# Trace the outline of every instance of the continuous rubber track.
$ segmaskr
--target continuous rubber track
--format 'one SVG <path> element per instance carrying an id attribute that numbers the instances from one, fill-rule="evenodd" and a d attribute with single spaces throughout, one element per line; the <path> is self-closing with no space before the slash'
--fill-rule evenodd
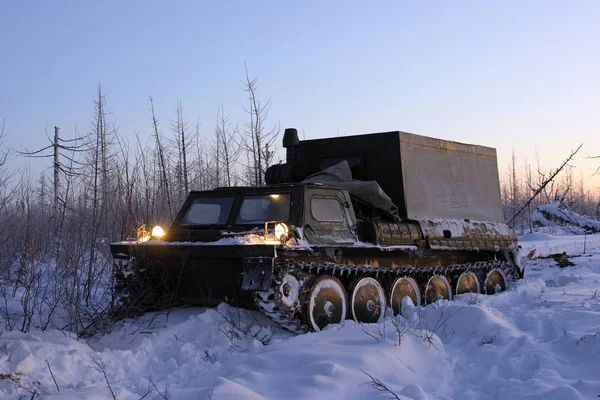
<path id="1" fill-rule="evenodd" d="M 380 278 L 385 288 L 398 276 L 415 278 L 420 285 L 434 275 L 450 276 L 469 271 L 478 275 L 482 288 L 483 284 L 482 276 L 492 269 L 500 269 L 508 280 L 507 285 L 519 278 L 519 269 L 515 264 L 504 261 L 485 261 L 463 264 L 455 264 L 446 266 L 414 267 L 401 268 L 347 265 L 333 263 L 299 262 L 288 260 L 276 261 L 275 262 L 272 284 L 268 291 L 254 291 L 253 296 L 255 304 L 260 311 L 288 331 L 295 333 L 305 333 L 310 330 L 309 326 L 296 316 L 302 315 L 307 293 L 311 285 L 303 284 L 298 295 L 299 301 L 295 307 L 286 307 L 282 302 L 282 298 L 279 287 L 285 274 L 292 274 L 305 280 L 312 276 L 319 276 L 328 275 L 340 278 L 356 275 Z"/>

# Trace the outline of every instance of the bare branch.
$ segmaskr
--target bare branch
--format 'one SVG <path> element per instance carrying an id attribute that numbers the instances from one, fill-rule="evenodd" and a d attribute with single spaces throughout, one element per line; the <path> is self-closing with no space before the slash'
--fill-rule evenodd
<path id="1" fill-rule="evenodd" d="M 169 394 L 167 388 L 165 387 L 164 393 L 160 391 L 160 390 L 153 381 L 151 375 L 149 378 L 151 384 L 158 394 L 165 400 L 169 400 Z"/>
<path id="2" fill-rule="evenodd" d="M 91 359 L 94 364 L 96 370 L 100 372 L 103 376 L 110 392 L 113 400 L 117 400 L 117 397 L 119 392 L 114 390 L 107 375 L 107 366 L 106 364 L 99 355 L 89 354 Z"/>
<path id="3" fill-rule="evenodd" d="M 572 159 L 582 147 L 583 143 L 578 146 L 578 148 L 569 155 L 562 165 L 557 168 L 550 176 L 549 178 L 542 182 L 540 186 L 536 190 L 532 196 L 519 210 L 511 219 L 508 223 L 508 225 L 511 225 L 524 209 L 525 210 L 533 201 L 545 188 L 562 170 Z"/>
<path id="4" fill-rule="evenodd" d="M 358 369 L 370 379 L 370 381 L 362 384 L 367 384 L 371 386 L 377 390 L 377 391 L 387 393 L 391 395 L 393 399 L 400 400 L 402 399 L 395 393 L 383 382 L 378 378 L 366 372 L 361 368 Z"/>
<path id="5" fill-rule="evenodd" d="M 36 151 L 30 152 L 17 152 L 21 155 L 26 156 L 31 156 L 39 153 L 50 148 L 54 148 L 54 144 L 50 144 L 50 145 Z M 50 155 L 48 156 L 53 156 L 51 155 Z"/>
<path id="6" fill-rule="evenodd" d="M 58 384 L 52 371 L 49 363 L 48 360 L 45 360 L 46 363 L 50 374 L 57 389 L 57 391 L 61 392 Z"/>

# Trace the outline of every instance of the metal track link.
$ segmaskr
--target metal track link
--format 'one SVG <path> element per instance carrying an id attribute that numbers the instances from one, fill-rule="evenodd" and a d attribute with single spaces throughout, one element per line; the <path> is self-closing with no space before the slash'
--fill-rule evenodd
<path id="1" fill-rule="evenodd" d="M 286 310 L 280 303 L 280 296 L 276 289 L 273 287 L 267 291 L 253 293 L 254 301 L 258 309 L 272 320 L 285 329 L 293 333 L 299 334 L 308 332 L 309 328 L 301 321 L 295 318 L 293 314 Z"/>
<path id="2" fill-rule="evenodd" d="M 282 304 L 279 289 L 283 276 L 288 273 L 301 276 L 314 276 L 329 275 L 340 277 L 355 275 L 365 275 L 377 277 L 384 275 L 391 275 L 391 279 L 400 276 L 417 278 L 419 282 L 423 281 L 423 276 L 448 275 L 459 272 L 478 272 L 489 271 L 495 268 L 501 270 L 507 278 L 507 283 L 515 281 L 519 278 L 519 269 L 515 264 L 504 261 L 485 261 L 463 264 L 456 264 L 445 266 L 415 267 L 400 268 L 384 267 L 376 267 L 369 265 L 360 266 L 339 264 L 331 262 L 301 262 L 290 260 L 275 260 L 272 284 L 268 291 L 254 291 L 253 296 L 255 304 L 260 311 L 288 331 L 299 334 L 309 332 L 309 327 L 296 317 L 302 314 L 302 303 L 308 288 L 303 286 L 299 295 L 300 300 L 297 307 L 290 309 Z"/>

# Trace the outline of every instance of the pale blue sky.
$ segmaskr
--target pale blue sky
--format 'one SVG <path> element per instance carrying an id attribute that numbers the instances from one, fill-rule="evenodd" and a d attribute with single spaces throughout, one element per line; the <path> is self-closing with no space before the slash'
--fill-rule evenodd
<path id="1" fill-rule="evenodd" d="M 507 164 L 512 148 L 533 162 L 535 149 L 552 166 L 583 141 L 588 154 L 600 154 L 600 1 L 431 1 L 415 2 L 393 1 L 106 1 L 0 2 L 0 118 L 5 118 L 11 147 L 32 149 L 46 145 L 44 127 L 60 126 L 64 136 L 71 136 L 76 125 L 85 133 L 92 114 L 92 97 L 99 82 L 108 96 L 108 103 L 123 135 L 150 132 L 147 95 L 152 95 L 165 134 L 177 100 L 181 99 L 188 121 L 201 117 L 204 135 L 212 133 L 217 107 L 223 102 L 233 121 L 242 124 L 245 118 L 241 105 L 247 99 L 242 89 L 245 61 L 252 76 L 259 77 L 259 98 L 272 101 L 271 120 L 304 131 L 307 138 L 391 130 L 402 130 L 442 138 L 497 147 L 501 165 Z M 22 158 L 12 162 L 24 166 Z"/>

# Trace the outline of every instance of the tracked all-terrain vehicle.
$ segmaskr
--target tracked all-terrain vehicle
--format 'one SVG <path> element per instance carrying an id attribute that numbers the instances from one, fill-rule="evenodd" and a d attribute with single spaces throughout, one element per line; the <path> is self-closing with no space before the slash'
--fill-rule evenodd
<path id="1" fill-rule="evenodd" d="M 322 139 L 299 141 L 296 129 L 286 129 L 283 142 L 287 152 L 287 163 L 271 166 L 266 173 L 266 187 L 233 187 L 190 193 L 169 229 L 139 240 L 112 244 L 119 301 L 116 311 L 122 315 L 182 304 L 212 306 L 224 301 L 240 307 L 256 308 L 291 331 L 316 330 L 348 318 L 367 323 L 380 321 L 387 309 L 400 314 L 404 298 L 409 297 L 416 306 L 470 292 L 493 294 L 505 289 L 508 283 L 523 276 L 515 232 L 503 223 L 495 149 L 441 140 L 398 131 Z"/>

